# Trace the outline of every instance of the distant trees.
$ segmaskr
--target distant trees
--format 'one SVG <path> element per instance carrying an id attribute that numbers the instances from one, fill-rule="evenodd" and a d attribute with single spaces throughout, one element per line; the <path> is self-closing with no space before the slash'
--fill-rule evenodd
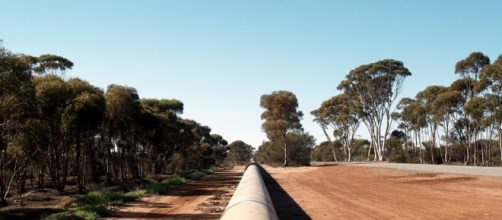
<path id="1" fill-rule="evenodd" d="M 262 128 L 267 135 L 268 141 L 264 142 L 257 152 L 257 156 L 261 162 L 276 163 L 282 158 L 283 166 L 293 165 L 299 164 L 302 165 L 308 164 L 310 149 L 314 144 L 314 138 L 307 133 L 304 133 L 300 120 L 303 115 L 301 111 L 297 111 L 298 103 L 296 96 L 292 93 L 288 91 L 275 91 L 270 94 L 262 95 L 260 102 L 260 106 L 265 109 L 261 116 L 264 121 Z M 297 154 L 302 151 L 301 155 Z"/>
<path id="2" fill-rule="evenodd" d="M 183 102 L 172 99 L 141 99 L 135 89 L 127 86 L 111 85 L 105 91 L 77 78 L 66 80 L 55 74 L 62 74 L 73 67 L 73 63 L 67 59 L 56 55 L 44 55 L 36 57 L 11 53 L 0 44 L 0 193 L 5 201 L 12 186 L 16 186 L 19 194 L 26 190 L 26 184 L 30 184 L 34 187 L 52 186 L 60 191 L 65 190 L 65 186 L 75 184 L 82 193 L 88 183 L 99 183 L 104 180 L 109 183 L 160 173 L 208 167 L 225 159 L 227 142 L 219 135 L 211 134 L 211 129 L 192 120 L 183 119 L 179 116 L 183 111 Z"/>
<path id="3" fill-rule="evenodd" d="M 231 143 L 227 146 L 228 152 L 227 157 L 226 157 L 228 161 L 234 164 L 245 164 L 249 163 L 253 153 L 253 147 L 240 140 L 238 140 Z"/>
<path id="4" fill-rule="evenodd" d="M 497 72 L 497 62 L 490 64 L 490 58 L 479 52 L 474 52 L 464 59 L 459 61 L 455 67 L 455 73 L 459 74 L 461 78 L 455 81 L 449 87 L 431 86 L 416 95 L 416 99 L 403 98 L 401 102 L 407 99 L 410 104 L 402 108 L 398 118 L 403 128 L 411 122 L 410 112 L 421 108 L 421 114 L 414 117 L 423 117 L 423 124 L 415 123 L 418 137 L 424 137 L 415 145 L 420 149 L 424 146 L 430 146 L 429 151 L 431 155 L 430 163 L 438 162 L 435 153 L 439 153 L 441 157 L 440 163 L 449 163 L 456 161 L 476 165 L 494 165 L 493 157 L 496 150 L 493 146 L 493 140 L 496 130 L 500 127 L 497 123 L 497 114 L 500 104 L 500 95 L 492 92 L 489 88 L 493 81 L 488 78 L 489 72 Z M 443 140 L 441 144 L 437 142 Z"/>
<path id="5" fill-rule="evenodd" d="M 335 147 L 327 131 L 327 127 L 330 126 L 333 131 L 334 137 L 340 141 L 343 147 L 343 152 L 345 157 L 345 161 L 351 161 L 352 149 L 355 134 L 359 126 L 360 122 L 358 115 L 359 109 L 350 101 L 348 96 L 344 94 L 340 94 L 331 98 L 328 100 L 324 101 L 318 109 L 311 112 L 311 113 L 315 118 L 314 120 L 320 125 L 328 141 L 327 145 L 331 146 L 333 157 L 336 162 L 336 154 Z"/>
<path id="6" fill-rule="evenodd" d="M 332 152 L 333 148 L 336 151 L 337 161 L 345 158 L 347 156 L 343 155 L 344 147 L 340 140 L 334 140 L 331 144 L 327 141 L 322 142 L 311 149 L 310 156 L 310 161 L 321 161 L 326 162 L 335 161 Z M 357 138 L 353 140 L 352 147 L 352 161 L 364 161 L 368 158 L 367 151 L 370 144 L 369 140 L 361 139 L 357 139 Z"/>
<path id="7" fill-rule="evenodd" d="M 288 143 L 286 139 L 288 132 L 298 132 L 303 130 L 300 121 L 303 115 L 301 111 L 297 111 L 298 103 L 296 96 L 292 93 L 288 91 L 275 91 L 270 94 L 262 95 L 260 102 L 260 106 L 265 109 L 261 116 L 262 120 L 265 120 L 261 127 L 265 132 L 269 140 L 275 145 L 280 144 L 283 154 L 283 165 L 286 166 L 288 165 Z"/>
<path id="8" fill-rule="evenodd" d="M 326 130 L 329 125 L 333 130 L 334 137 L 342 142 L 344 150 L 345 160 L 350 162 L 352 144 L 355 134 L 359 126 L 360 121 L 365 124 L 371 137 L 371 144 L 368 150 L 368 155 L 373 147 L 375 159 L 384 160 L 386 141 L 390 134 L 392 123 L 392 108 L 401 90 L 402 84 L 405 78 L 411 75 L 410 71 L 399 61 L 387 59 L 360 66 L 350 72 L 337 88 L 343 91 L 343 93 L 323 102 L 320 108 L 312 112 L 315 118 L 314 121 L 318 122 L 323 130 L 329 142 L 332 142 Z M 335 151 L 333 150 L 334 158 L 336 158 Z"/>
<path id="9" fill-rule="evenodd" d="M 403 80 L 412 73 L 400 62 L 393 60 L 384 60 L 361 66 L 351 71 L 338 87 L 343 93 L 323 102 L 320 107 L 312 112 L 316 122 L 320 125 L 329 140 L 313 149 L 312 158 L 327 159 L 323 156 L 319 156 L 320 151 L 325 153 L 327 146 L 334 146 L 331 151 L 336 161 L 337 146 L 350 153 L 350 142 L 343 139 L 352 136 L 358 130 L 355 123 L 353 129 L 339 129 L 345 127 L 340 122 L 355 122 L 359 120 L 365 124 L 368 129 L 371 140 L 368 150 L 368 161 L 372 155 L 376 161 L 386 159 L 393 161 L 403 162 L 442 163 L 446 164 L 456 162 L 468 164 L 489 166 L 502 163 L 502 55 L 493 64 L 487 56 L 479 52 L 475 52 L 455 64 L 455 73 L 461 77 L 448 86 L 432 85 L 417 93 L 414 98 L 406 97 L 395 103 L 401 89 Z M 334 141 L 329 137 L 327 130 L 333 130 Z M 345 108 L 351 109 L 350 114 L 342 114 Z M 346 102 L 337 101 L 343 96 L 348 97 Z M 392 126 L 392 122 L 397 122 L 397 127 Z M 330 144 L 336 142 L 340 144 Z"/>

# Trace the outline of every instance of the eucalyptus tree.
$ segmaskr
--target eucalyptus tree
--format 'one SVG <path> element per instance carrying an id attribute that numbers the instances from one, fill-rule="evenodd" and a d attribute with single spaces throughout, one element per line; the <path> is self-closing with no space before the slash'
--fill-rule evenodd
<path id="1" fill-rule="evenodd" d="M 442 86 L 430 86 L 425 89 L 416 95 L 416 100 L 425 110 L 425 118 L 429 128 L 428 132 L 430 139 L 429 143 L 430 143 L 431 162 L 434 163 L 434 151 L 438 146 L 437 140 L 438 134 L 438 128 L 440 121 L 439 112 L 434 103 L 438 95 L 446 90 L 446 88 Z"/>
<path id="2" fill-rule="evenodd" d="M 35 165 L 35 161 L 40 161 L 38 155 L 37 147 L 44 144 L 42 129 L 38 129 L 41 123 L 36 119 L 35 92 L 31 77 L 31 61 L 25 57 L 14 54 L 4 48 L 0 39 L 0 193 L 2 202 L 5 202 L 14 180 L 17 184 L 18 192 L 22 191 L 24 187 L 24 180 L 29 166 Z"/>
<path id="3" fill-rule="evenodd" d="M 391 125 L 392 121 L 391 117 L 393 105 L 400 93 L 404 79 L 412 73 L 404 66 L 402 62 L 390 59 L 377 61 L 377 62 L 359 66 L 351 71 L 342 82 L 338 85 L 338 89 L 342 90 L 350 99 L 354 106 L 360 110 L 360 118 L 367 128 L 371 137 L 378 160 L 384 160 L 385 143 L 390 133 Z"/>
<path id="4" fill-rule="evenodd" d="M 179 116 L 183 111 L 183 104 L 181 101 L 173 99 L 141 99 L 141 116 L 139 121 L 144 132 L 142 132 L 142 144 L 146 153 L 150 158 L 146 159 L 151 162 L 145 164 L 152 173 L 160 173 L 164 171 L 169 157 L 174 153 L 174 149 L 179 140 L 179 131 L 180 129 L 177 122 L 179 120 Z"/>
<path id="5" fill-rule="evenodd" d="M 500 55 L 493 64 L 491 64 L 484 66 L 480 74 L 480 79 L 478 84 L 477 91 L 482 91 L 489 90 L 490 95 L 489 102 L 490 110 L 492 114 L 491 122 L 494 124 L 498 134 L 499 150 L 501 163 L 502 161 L 502 97 L 502 55 Z"/>
<path id="6" fill-rule="evenodd" d="M 108 166 L 106 170 L 109 172 L 114 172 L 116 178 L 120 177 L 122 180 L 128 178 L 129 171 L 131 171 L 133 177 L 137 177 L 139 174 L 139 170 L 137 166 L 137 159 L 135 156 L 136 150 L 135 145 L 138 138 L 137 133 L 138 127 L 136 123 L 140 113 L 140 100 L 138 95 L 136 89 L 130 87 L 115 85 L 109 85 L 105 94 L 106 106 L 104 126 L 105 130 L 104 139 L 107 143 Z M 110 177 L 111 173 L 107 173 Z"/>
<path id="7" fill-rule="evenodd" d="M 216 165 L 218 165 L 222 164 L 225 159 L 227 155 L 227 149 L 228 143 L 221 135 L 217 134 L 211 134 L 212 144 L 211 142 L 212 148 L 212 153 L 211 157 L 213 158 Z"/>
<path id="8" fill-rule="evenodd" d="M 419 102 L 417 100 L 405 97 L 401 99 L 396 108 L 400 111 L 393 114 L 394 118 L 400 121 L 398 128 L 405 130 L 406 136 L 413 136 L 413 140 L 415 148 L 419 150 L 419 159 L 420 163 L 424 163 L 422 147 L 422 134 L 427 125 L 426 110 L 423 105 Z M 405 140 L 405 145 L 407 142 Z"/>
<path id="9" fill-rule="evenodd" d="M 74 144 L 75 148 L 75 171 L 77 175 L 77 180 L 79 193 L 83 193 L 84 183 L 82 169 L 82 165 L 86 166 L 86 161 L 89 160 L 91 165 L 97 164 L 97 156 L 95 150 L 93 147 L 95 142 L 94 138 L 99 133 L 98 129 L 104 119 L 105 109 L 105 100 L 102 90 L 89 84 L 88 82 L 76 78 L 68 81 L 67 83 L 70 95 L 62 116 L 63 132 L 73 139 L 69 141 Z M 87 155 L 85 161 L 80 158 L 83 150 Z M 91 172 L 95 172 L 96 167 L 92 167 Z M 96 182 L 96 175 L 98 174 L 93 173 L 94 179 Z M 82 143 L 85 143 L 85 149 L 82 148 Z"/>
<path id="10" fill-rule="evenodd" d="M 444 129 L 444 138 L 445 142 L 444 147 L 443 163 L 450 163 L 451 158 L 451 154 L 449 154 L 449 146 L 452 142 L 450 135 L 453 123 L 455 123 L 461 116 L 460 114 L 462 111 L 464 101 L 462 96 L 459 91 L 454 90 L 449 87 L 446 90 L 438 94 L 433 104 L 436 113 L 437 119 L 442 122 L 438 124 Z"/>
<path id="11" fill-rule="evenodd" d="M 236 140 L 227 146 L 228 150 L 227 159 L 235 164 L 247 164 L 251 158 L 253 153 L 253 147 L 250 145 L 240 140 Z"/>
<path id="12" fill-rule="evenodd" d="M 457 83 L 464 83 L 463 88 L 462 88 L 466 103 L 478 95 L 478 91 L 476 89 L 480 73 L 483 67 L 489 64 L 491 60 L 487 56 L 480 52 L 473 52 L 467 57 L 457 62 L 455 66 L 455 73 L 460 75 L 463 79 L 461 81 L 457 81 Z M 470 159 L 470 149 L 474 143 L 475 133 L 474 135 L 475 130 L 480 130 L 477 128 L 475 128 L 476 124 L 471 124 L 471 120 L 470 115 L 466 114 L 464 120 L 462 120 L 466 136 L 465 137 L 467 148 L 467 163 Z M 477 157 L 476 155 L 473 155 L 473 162 L 476 163 Z"/>
<path id="13" fill-rule="evenodd" d="M 333 129 L 333 133 L 334 137 L 339 139 L 343 146 L 345 157 L 345 161 L 351 161 L 352 148 L 354 137 L 360 123 L 358 116 L 359 111 L 354 104 L 350 101 L 348 96 L 344 94 L 339 94 L 323 102 L 320 108 L 311 112 L 315 117 L 314 121 L 318 122 L 323 130 L 328 139 L 328 143 L 332 143 L 330 138 L 326 131 L 326 127 L 329 126 Z M 334 157 L 336 156 L 334 146 L 331 144 L 332 148 L 332 152 Z"/>
<path id="14" fill-rule="evenodd" d="M 67 105 L 71 99 L 70 89 L 63 79 L 58 76 L 51 74 L 33 78 L 33 81 L 35 85 L 37 106 L 40 120 L 45 124 L 49 141 L 49 145 L 46 152 L 44 152 L 48 162 L 49 174 L 53 183 L 59 191 L 63 191 L 67 178 L 71 152 L 70 139 L 63 131 L 63 115 L 65 112 Z"/>
<path id="15" fill-rule="evenodd" d="M 473 161 L 474 165 L 478 165 L 478 136 L 481 131 L 482 127 L 482 121 L 484 117 L 486 109 L 486 100 L 482 97 L 474 97 L 467 102 L 464 107 L 464 111 L 467 117 L 469 117 L 469 124 L 471 128 L 470 130 L 473 138 L 472 142 L 474 143 Z"/>
<path id="16" fill-rule="evenodd" d="M 275 91 L 270 94 L 261 95 L 260 106 L 265 109 L 261 116 L 261 120 L 265 120 L 261 127 L 265 132 L 269 140 L 275 145 L 282 145 L 281 149 L 282 149 L 284 157 L 283 165 L 288 166 L 288 151 L 287 136 L 288 132 L 299 131 L 303 130 L 300 121 L 303 115 L 301 111 L 297 111 L 298 105 L 298 101 L 295 95 L 288 91 Z"/>
<path id="17" fill-rule="evenodd" d="M 29 56 L 29 57 L 32 62 L 32 71 L 38 74 L 44 74 L 51 73 L 49 74 L 63 73 L 67 71 L 68 69 L 72 69 L 73 65 L 74 65 L 73 62 L 66 58 L 56 55 L 49 54 L 45 54 L 38 57 Z"/>
<path id="18" fill-rule="evenodd" d="M 320 108 L 315 110 L 311 111 L 311 113 L 314 117 L 313 121 L 319 124 L 327 140 L 326 142 L 322 142 L 324 143 L 323 147 L 328 146 L 331 151 L 333 157 L 335 162 L 339 161 L 337 159 L 335 146 L 329 134 L 328 135 L 329 124 L 330 124 L 325 114 L 325 111 L 322 111 L 321 106 Z"/>

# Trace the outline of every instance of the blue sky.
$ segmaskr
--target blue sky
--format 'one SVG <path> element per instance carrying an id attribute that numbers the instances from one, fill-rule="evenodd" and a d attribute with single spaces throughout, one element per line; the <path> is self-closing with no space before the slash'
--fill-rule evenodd
<path id="1" fill-rule="evenodd" d="M 402 96 L 414 96 L 416 92 L 431 84 L 446 85 L 455 79 L 454 64 L 474 51 L 480 51 L 494 59 L 502 53 L 502 1 L 492 0 L 469 1 L 451 0 L 401 1 L 397 0 L 377 1 L 300 1 L 296 0 L 258 1 L 213 0 L 145 1 L 50 1 L 25 0 L 15 1 L 0 0 L 0 37 L 9 50 L 35 55 L 50 53 L 64 56 L 75 62 L 75 68 L 66 76 L 82 78 L 103 88 L 112 83 L 135 87 L 143 98 L 177 98 L 185 103 L 184 117 L 195 119 L 207 125 L 230 141 L 241 139 L 257 147 L 265 137 L 261 129 L 259 100 L 261 95 L 277 90 L 289 90 L 296 94 L 305 117 L 302 122 L 306 131 L 314 135 L 319 142 L 325 140 L 319 127 L 313 123 L 309 112 L 318 107 L 322 101 L 338 93 L 336 86 L 350 70 L 360 65 L 387 58 L 401 60 L 414 74 L 406 80 Z M 361 135 L 366 134 L 361 126 Z"/>

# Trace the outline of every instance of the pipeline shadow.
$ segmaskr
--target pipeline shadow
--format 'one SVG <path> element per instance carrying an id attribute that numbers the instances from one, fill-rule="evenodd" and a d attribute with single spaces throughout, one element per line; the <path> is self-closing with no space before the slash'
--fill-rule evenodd
<path id="1" fill-rule="evenodd" d="M 308 220 L 312 219 L 307 214 L 295 201 L 279 184 L 262 166 L 258 166 L 264 182 L 266 186 L 272 201 L 277 215 L 280 220 Z"/>

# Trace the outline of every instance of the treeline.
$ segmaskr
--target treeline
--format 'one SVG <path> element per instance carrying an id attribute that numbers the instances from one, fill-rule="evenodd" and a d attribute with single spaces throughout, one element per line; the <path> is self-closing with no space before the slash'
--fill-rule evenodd
<path id="1" fill-rule="evenodd" d="M 454 72 L 461 77 L 448 86 L 431 85 L 419 92 L 414 98 L 407 97 L 397 100 L 401 90 L 403 82 L 412 73 L 398 60 L 384 60 L 360 66 L 349 73 L 337 88 L 343 92 L 323 102 L 319 108 L 311 112 L 324 132 L 328 141 L 315 147 L 312 153 L 312 159 L 351 161 L 353 152 L 357 152 L 357 160 L 363 160 L 362 153 L 363 148 L 367 151 L 365 160 L 388 160 L 400 162 L 443 164 L 457 163 L 490 166 L 502 164 L 502 55 L 494 63 L 485 55 L 479 52 L 474 52 L 464 59 L 457 62 Z M 370 136 L 369 142 L 363 146 L 356 144 L 355 135 L 361 124 L 366 127 Z M 321 152 L 332 154 L 320 156 Z"/>
<path id="2" fill-rule="evenodd" d="M 77 78 L 65 79 L 59 76 L 73 67 L 73 63 L 63 57 L 52 55 L 32 56 L 12 53 L 0 45 L 0 193 L 4 202 L 10 191 L 15 188 L 19 194 L 26 192 L 27 186 L 40 187 L 52 187 L 62 192 L 68 184 L 77 185 L 81 193 L 89 183 L 105 183 L 110 184 L 130 179 L 162 173 L 204 168 L 220 163 L 225 159 L 227 148 L 227 141 L 217 134 L 212 134 L 210 128 L 192 120 L 182 118 L 183 106 L 182 101 L 171 99 L 141 99 L 136 90 L 130 86 L 110 85 L 105 91 Z"/>

